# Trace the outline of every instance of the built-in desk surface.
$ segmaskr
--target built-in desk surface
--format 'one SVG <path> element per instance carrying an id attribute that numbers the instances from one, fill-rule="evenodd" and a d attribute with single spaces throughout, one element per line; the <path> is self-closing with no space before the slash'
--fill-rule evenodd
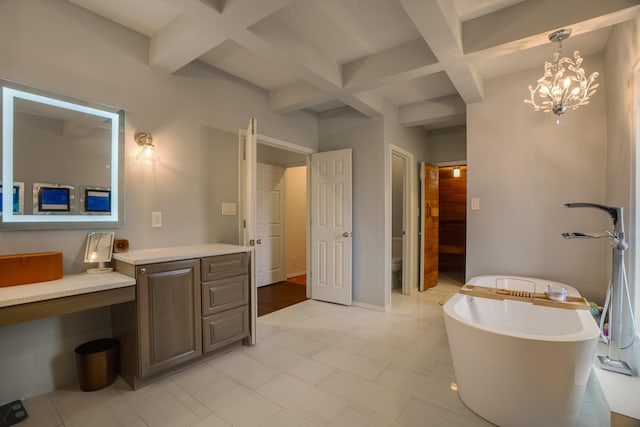
<path id="1" fill-rule="evenodd" d="M 98 274 L 91 274 L 83 273 L 66 275 L 62 278 L 57 280 L 14 286 L 0 287 L 0 326 L 4 326 L 45 317 L 60 315 L 135 300 L 135 279 L 116 272 Z"/>

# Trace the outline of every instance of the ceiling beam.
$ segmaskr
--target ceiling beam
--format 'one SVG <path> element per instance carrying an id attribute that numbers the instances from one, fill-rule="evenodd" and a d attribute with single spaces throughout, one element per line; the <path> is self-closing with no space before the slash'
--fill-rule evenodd
<path id="1" fill-rule="evenodd" d="M 462 25 L 452 0 L 399 0 L 401 4 L 427 44 L 444 69 L 464 101 L 468 103 L 479 102 L 483 100 L 483 81 L 476 69 L 467 62 L 461 60 L 464 54 L 462 46 Z"/>
<path id="2" fill-rule="evenodd" d="M 453 2 L 452 0 L 398 0 L 414 24 L 437 58 L 441 61 L 445 59 L 457 56 L 462 55 L 462 26 Z"/>
<path id="3" fill-rule="evenodd" d="M 219 2 L 208 2 L 197 0 L 163 0 L 175 5 L 176 9 L 183 12 L 150 39 L 149 60 L 150 65 L 172 73 L 176 71 L 231 37 L 236 32 L 245 29 L 275 12 L 292 0 L 262 0 L 257 3 L 251 0 L 227 0 L 224 4 L 221 12 Z"/>
<path id="4" fill-rule="evenodd" d="M 331 99 L 337 99 L 365 115 L 371 117 L 383 114 L 384 102 L 377 96 L 357 97 L 343 89 L 342 67 L 335 61 L 313 46 L 303 40 L 289 27 L 273 15 L 254 25 L 250 29 L 236 32 L 233 37 L 234 41 L 255 53 L 268 57 L 287 68 L 308 84 L 315 87 L 317 96 L 314 102 L 313 90 L 306 86 L 302 91 L 311 96 L 300 94 L 301 98 L 294 94 L 290 101 L 281 101 L 288 96 L 274 92 L 274 104 L 284 112 L 293 107 L 286 102 L 300 103 L 306 107 L 323 103 Z M 285 89 L 290 91 L 301 90 L 301 86 Z"/>
<path id="5" fill-rule="evenodd" d="M 613 25 L 630 19 L 640 13 L 640 5 L 637 0 L 528 0 L 463 23 L 463 47 L 466 54 L 492 49 L 496 49 L 505 54 L 524 48 L 534 47 L 549 42 L 547 36 L 552 31 L 565 27 L 572 27 L 574 35 Z"/>
<path id="6" fill-rule="evenodd" d="M 351 93 L 359 92 L 374 88 L 428 75 L 442 70 L 442 66 L 433 53 L 421 38 L 414 40 L 353 61 L 343 64 L 342 73 L 345 89 Z"/>
<path id="7" fill-rule="evenodd" d="M 399 107 L 398 120 L 400 125 L 406 127 L 430 125 L 431 124 L 454 118 L 458 118 L 466 114 L 466 103 L 459 97 L 455 95 Z"/>
<path id="8" fill-rule="evenodd" d="M 351 95 L 343 92 L 337 96 L 338 99 L 362 114 L 368 117 L 374 117 L 380 115 L 384 115 L 391 108 L 397 108 L 387 102 L 383 97 L 370 93 L 363 93 L 355 95 Z"/>
<path id="9" fill-rule="evenodd" d="M 469 104 L 483 101 L 484 97 L 484 88 L 483 79 L 476 66 L 470 63 L 463 64 L 461 63 L 446 66 L 446 73 L 451 81 L 458 91 L 459 94 L 466 104 Z"/>

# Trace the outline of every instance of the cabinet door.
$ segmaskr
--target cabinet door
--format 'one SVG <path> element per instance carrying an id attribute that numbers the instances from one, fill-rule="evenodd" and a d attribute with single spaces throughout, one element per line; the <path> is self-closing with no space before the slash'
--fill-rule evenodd
<path id="1" fill-rule="evenodd" d="M 225 346 L 241 339 L 249 335 L 249 314 L 247 305 L 233 309 L 203 318 L 203 329 L 204 351 L 209 352 Z"/>
<path id="2" fill-rule="evenodd" d="M 236 254 L 221 255 L 204 258 L 202 260 L 202 281 L 207 282 L 223 278 L 247 274 L 249 263 L 249 257 L 248 253 L 234 253 Z"/>
<path id="3" fill-rule="evenodd" d="M 200 260 L 186 260 L 141 266 L 137 268 L 138 298 L 140 337 L 140 377 L 145 377 L 202 355 L 200 269 Z"/>
<path id="4" fill-rule="evenodd" d="M 248 302 L 249 284 L 248 274 L 222 279 L 202 284 L 202 315 L 207 316 L 249 303 Z"/>

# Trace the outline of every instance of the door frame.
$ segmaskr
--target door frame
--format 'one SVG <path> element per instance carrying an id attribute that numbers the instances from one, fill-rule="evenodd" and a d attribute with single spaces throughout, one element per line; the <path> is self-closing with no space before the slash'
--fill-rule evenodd
<path id="1" fill-rule="evenodd" d="M 418 227 L 417 202 L 417 173 L 413 154 L 393 144 L 388 144 L 385 153 L 385 174 L 387 178 L 385 182 L 385 251 L 385 310 L 390 306 L 392 290 L 391 253 L 392 242 L 391 233 L 391 219 L 392 209 L 391 205 L 392 183 L 392 155 L 395 154 L 405 160 L 403 192 L 404 205 L 403 210 L 403 221 L 405 225 L 405 238 L 403 244 L 403 294 L 411 295 L 417 292 L 417 271 L 418 237 L 417 233 Z"/>
<path id="2" fill-rule="evenodd" d="M 309 273 L 311 258 L 310 250 L 311 250 L 309 217 L 310 207 L 310 192 L 311 188 L 310 177 L 310 156 L 318 151 L 317 149 L 311 148 L 284 140 L 257 133 L 256 136 L 257 142 L 266 145 L 304 155 L 306 156 L 307 175 L 306 190 L 306 204 L 307 214 L 306 229 L 307 249 L 306 270 L 308 275 Z M 243 175 L 243 147 L 239 143 L 239 155 L 238 157 L 239 167 L 238 171 L 239 175 L 239 204 L 241 205 L 244 198 L 244 188 L 242 184 L 244 180 Z M 238 229 L 241 242 L 244 229 L 241 216 L 238 216 Z M 307 298 L 311 298 L 311 286 L 306 286 L 306 293 Z M 246 129 L 239 129 L 240 135 L 246 138 Z M 285 229 L 285 239 L 286 237 L 286 227 Z M 242 212 L 241 208 L 239 211 Z"/>

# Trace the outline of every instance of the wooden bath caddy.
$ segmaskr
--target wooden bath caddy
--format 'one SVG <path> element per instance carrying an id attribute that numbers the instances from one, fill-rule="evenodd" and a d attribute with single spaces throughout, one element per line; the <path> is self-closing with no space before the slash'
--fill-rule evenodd
<path id="1" fill-rule="evenodd" d="M 465 284 L 459 291 L 461 294 L 478 297 L 500 300 L 508 299 L 526 302 L 530 302 L 535 305 L 547 306 L 568 309 L 590 310 L 590 306 L 586 299 L 581 297 L 567 296 L 565 301 L 557 301 L 550 299 L 547 293 L 537 293 L 525 291 L 503 289 Z"/>

